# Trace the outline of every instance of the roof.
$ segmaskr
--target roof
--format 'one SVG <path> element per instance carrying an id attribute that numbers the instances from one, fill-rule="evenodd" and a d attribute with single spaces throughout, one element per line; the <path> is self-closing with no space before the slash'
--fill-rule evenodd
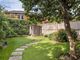
<path id="1" fill-rule="evenodd" d="M 22 11 L 17 11 L 13 10 L 15 11 L 5 11 L 5 13 L 12 13 L 23 14 L 26 12 Z"/>

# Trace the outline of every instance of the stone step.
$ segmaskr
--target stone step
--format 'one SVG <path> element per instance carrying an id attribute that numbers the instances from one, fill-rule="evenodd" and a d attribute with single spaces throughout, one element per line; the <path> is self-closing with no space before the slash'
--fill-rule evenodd
<path id="1" fill-rule="evenodd" d="M 29 47 L 26 45 L 19 47 L 23 49 L 24 49 Z"/>
<path id="2" fill-rule="evenodd" d="M 23 52 L 12 52 L 11 56 L 22 56 Z"/>
<path id="3" fill-rule="evenodd" d="M 31 43 L 31 45 L 36 44 L 39 42 L 34 42 L 36 43 Z"/>
<path id="4" fill-rule="evenodd" d="M 22 56 L 13 56 L 8 59 L 10 60 L 22 60 Z"/>
<path id="5" fill-rule="evenodd" d="M 24 48 L 18 48 L 14 51 L 17 52 L 23 52 L 24 50 Z"/>
<path id="6" fill-rule="evenodd" d="M 37 42 L 33 43 L 27 44 L 24 46 L 28 46 L 28 47 L 34 44 L 37 44 Z"/>
<path id="7" fill-rule="evenodd" d="M 27 45 L 24 45 L 28 47 L 32 45 L 30 44 L 26 44 Z"/>
<path id="8" fill-rule="evenodd" d="M 28 48 L 29 47 L 34 44 L 37 44 L 37 42 L 34 43 L 26 44 L 25 45 L 20 47 L 21 48 L 17 48 L 14 52 L 13 51 L 10 58 L 8 59 L 11 60 L 22 60 L 22 56 L 24 49 Z"/>

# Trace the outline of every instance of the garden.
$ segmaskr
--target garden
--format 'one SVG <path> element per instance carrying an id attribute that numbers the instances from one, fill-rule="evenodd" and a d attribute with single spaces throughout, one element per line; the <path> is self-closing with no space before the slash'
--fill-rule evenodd
<path id="1" fill-rule="evenodd" d="M 1 6 L 0 9 L 0 60 L 80 60 L 80 39 L 78 38 L 78 34 L 75 30 L 71 28 L 70 23 L 71 21 L 75 21 L 80 20 L 80 13 L 79 15 L 80 9 L 80 1 L 78 0 L 43 0 L 45 1 L 41 0 L 20 0 L 22 3 L 25 10 L 25 15 L 28 15 L 29 17 L 30 18 L 26 21 L 27 20 L 19 20 L 9 19 L 9 18 L 5 16 L 4 11 Z M 55 23 L 55 22 L 57 23 L 64 22 L 64 25 L 65 29 L 61 29 L 56 32 L 54 32 L 50 34 L 43 35 L 43 34 L 40 36 L 35 36 L 35 35 L 33 36 L 29 34 L 29 29 L 31 25 L 36 25 L 36 26 L 43 23 L 44 21 L 44 25 L 46 20 L 47 22 L 45 23 Z M 30 10 L 34 10 L 34 12 L 32 11 Z"/>
<path id="2" fill-rule="evenodd" d="M 47 35 L 39 36 L 29 36 L 29 22 L 28 22 L 24 20 L 15 20 L 5 19 L 1 17 L 3 20 L 0 20 L 2 22 L 1 24 L 0 39 L 0 44 L 1 42 L 0 49 L 0 60 L 9 60 L 9 58 L 10 58 L 13 51 L 23 45 L 28 44 L 35 42 L 39 42 L 36 44 L 32 45 L 24 50 L 22 56 L 22 60 L 55 60 L 66 59 L 62 57 L 66 57 L 64 56 L 68 55 L 69 49 L 69 43 L 67 35 L 65 30 L 62 29 L 58 31 Z M 74 30 L 72 30 L 72 35 L 75 40 L 77 44 L 77 50 L 76 52 L 79 57 L 79 54 L 78 54 L 80 51 L 79 52 L 80 46 L 79 42 L 80 43 L 77 38 L 77 36 L 78 36 L 76 31 Z"/>
<path id="3" fill-rule="evenodd" d="M 52 34 L 41 36 L 29 36 L 25 34 L 21 35 L 13 36 L 13 33 L 11 36 L 10 34 L 8 38 L 7 36 L 5 41 L 7 42 L 6 48 L 4 45 L 1 49 L 0 47 L 0 60 L 9 60 L 9 58 L 14 50 L 23 45 L 32 43 L 33 42 L 38 42 L 38 44 L 31 45 L 31 46 L 27 48 L 23 51 L 22 60 L 57 60 L 64 59 L 64 56 L 67 55 L 68 55 L 69 49 L 69 44 L 67 39 L 67 35 L 65 31 L 66 30 L 62 30 L 62 29 L 57 32 L 52 33 Z M 77 33 L 73 30 L 72 29 L 73 33 L 72 32 L 73 36 L 75 39 L 77 43 L 77 47 L 78 49 L 76 50 L 79 50 L 75 52 L 79 53 L 80 51 L 79 52 L 80 46 L 80 42 L 78 42 L 77 37 Z M 79 57 L 79 54 L 78 55 Z"/>

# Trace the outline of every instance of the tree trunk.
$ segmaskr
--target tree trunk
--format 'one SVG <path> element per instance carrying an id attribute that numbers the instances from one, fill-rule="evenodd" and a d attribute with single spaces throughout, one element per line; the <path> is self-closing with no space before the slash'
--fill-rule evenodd
<path id="1" fill-rule="evenodd" d="M 68 18 L 67 18 L 65 19 L 64 20 L 65 30 L 66 30 L 68 38 L 69 43 L 69 47 L 70 51 L 69 52 L 70 56 L 70 60 L 77 60 L 76 53 L 75 49 L 76 51 L 76 45 L 75 41 L 72 36 L 70 24 L 68 19 L 67 21 Z"/>
<path id="2" fill-rule="evenodd" d="M 70 22 L 71 16 L 70 16 L 67 8 L 65 7 L 68 5 L 65 4 L 66 2 L 62 0 L 60 0 L 60 4 L 62 9 L 61 13 L 62 11 L 62 17 L 64 21 L 65 30 L 66 30 L 68 38 L 69 44 L 69 50 L 70 48 L 69 52 L 70 56 L 70 60 L 77 60 L 76 53 L 75 49 L 76 51 L 76 44 L 74 39 L 72 35 L 70 24 Z"/>

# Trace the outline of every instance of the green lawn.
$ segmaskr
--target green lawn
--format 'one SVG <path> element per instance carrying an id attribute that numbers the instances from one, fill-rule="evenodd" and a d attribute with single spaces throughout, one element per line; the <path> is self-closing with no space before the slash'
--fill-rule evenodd
<path id="1" fill-rule="evenodd" d="M 46 38 L 41 38 L 44 40 L 41 40 L 41 42 L 39 44 L 31 46 L 32 47 L 27 48 L 24 52 L 23 56 L 23 60 L 58 60 L 58 57 L 63 54 L 67 53 L 69 48 L 68 49 L 68 44 L 66 43 L 56 43 L 53 41 L 51 41 Z"/>
<path id="2" fill-rule="evenodd" d="M 10 55 L 12 52 L 13 51 L 18 47 L 20 47 L 20 46 L 25 44 L 28 43 L 28 44 L 33 42 L 34 41 L 38 41 L 40 42 L 36 45 L 33 45 L 30 47 L 26 49 L 25 50 L 23 56 L 23 60 L 58 60 L 58 57 L 63 54 L 66 54 L 68 52 L 69 48 L 68 47 L 68 43 L 59 43 L 55 41 L 52 41 L 47 38 L 41 36 L 39 37 L 33 37 L 27 36 L 29 37 L 23 36 L 25 37 L 21 37 L 9 38 L 7 39 L 8 45 L 8 47 L 3 49 L 0 49 L 0 60 L 9 60 L 7 59 L 11 56 Z M 77 46 L 80 47 L 80 44 Z"/>
<path id="3" fill-rule="evenodd" d="M 0 60 L 8 60 L 9 57 L 12 51 L 16 49 L 18 47 L 25 44 L 26 43 L 30 43 L 34 40 L 29 39 L 26 37 L 16 37 L 14 38 L 8 38 L 7 40 L 8 44 L 7 48 L 1 49 L 0 50 Z"/>

